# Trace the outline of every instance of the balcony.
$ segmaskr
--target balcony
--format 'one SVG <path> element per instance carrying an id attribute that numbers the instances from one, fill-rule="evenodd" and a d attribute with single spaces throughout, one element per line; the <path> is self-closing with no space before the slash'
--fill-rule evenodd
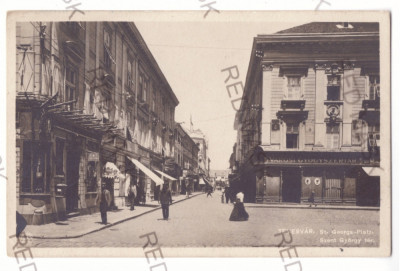
<path id="1" fill-rule="evenodd" d="M 305 107 L 306 100 L 281 100 L 281 108 L 285 111 L 287 109 L 298 109 L 303 110 Z"/>
<path id="2" fill-rule="evenodd" d="M 366 99 L 362 101 L 362 105 L 363 109 L 367 111 L 368 110 L 379 110 L 380 108 L 380 101 L 379 97 L 375 99 Z"/>

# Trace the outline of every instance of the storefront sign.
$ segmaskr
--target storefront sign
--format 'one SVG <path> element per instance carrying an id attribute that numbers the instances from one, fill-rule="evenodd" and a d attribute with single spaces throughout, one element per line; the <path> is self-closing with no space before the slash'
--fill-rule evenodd
<path id="1" fill-rule="evenodd" d="M 342 152 L 328 153 L 327 152 L 315 153 L 301 151 L 297 152 L 270 152 L 266 151 L 255 154 L 250 158 L 250 162 L 254 165 L 261 164 L 265 164 L 269 165 L 274 164 L 279 165 L 290 164 L 294 164 L 299 165 L 303 164 L 346 165 L 363 165 L 379 166 L 379 156 L 377 156 L 372 153 L 365 152 L 363 153 L 346 153 Z"/>
<path id="2" fill-rule="evenodd" d="M 88 152 L 88 161 L 99 161 L 99 153 L 92 152 Z"/>

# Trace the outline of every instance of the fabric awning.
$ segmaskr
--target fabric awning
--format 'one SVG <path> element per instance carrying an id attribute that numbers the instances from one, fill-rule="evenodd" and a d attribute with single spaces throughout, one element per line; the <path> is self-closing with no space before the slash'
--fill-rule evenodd
<path id="1" fill-rule="evenodd" d="M 160 185 L 164 184 L 164 181 L 160 178 L 153 172 L 148 168 L 140 162 L 137 160 L 130 157 L 128 157 L 132 162 L 136 166 L 151 179 L 155 182 L 157 186 Z"/>
<path id="2" fill-rule="evenodd" d="M 383 169 L 379 167 L 362 167 L 363 171 L 368 175 L 374 177 L 379 176 L 383 173 Z"/>
<path id="3" fill-rule="evenodd" d="M 161 171 L 157 170 L 155 170 L 156 172 L 160 174 L 164 177 L 173 181 L 176 181 L 177 179 L 173 177 L 172 177 L 169 175 Z"/>
<path id="4" fill-rule="evenodd" d="M 120 171 L 117 166 L 113 163 L 111 162 L 107 162 L 104 167 L 104 171 L 102 176 L 106 178 L 118 178 L 120 173 Z"/>
<path id="5" fill-rule="evenodd" d="M 211 185 L 209 180 L 208 180 L 204 177 L 201 178 L 205 181 L 203 182 L 208 183 L 206 184 Z M 200 180 L 201 180 L 201 179 L 200 178 Z"/>

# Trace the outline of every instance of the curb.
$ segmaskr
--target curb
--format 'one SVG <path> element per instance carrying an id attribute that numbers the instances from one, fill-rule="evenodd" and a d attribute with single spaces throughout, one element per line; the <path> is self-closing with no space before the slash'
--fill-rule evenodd
<path id="1" fill-rule="evenodd" d="M 108 224 L 96 229 L 92 230 L 90 230 L 87 232 L 75 235 L 67 236 L 69 235 L 59 236 L 46 237 L 44 236 L 26 236 L 29 238 L 40 239 L 44 240 L 45 239 L 66 239 L 79 238 L 83 236 L 103 230 L 114 226 L 119 224 L 136 218 L 141 216 L 155 211 L 161 209 L 161 205 L 150 210 L 144 212 L 140 214 L 125 218 L 122 219 L 118 221 Z M 205 193 L 203 192 L 192 196 L 188 198 L 184 198 L 174 202 L 171 205 L 187 200 L 203 194 Z"/>
<path id="2" fill-rule="evenodd" d="M 299 206 L 293 205 L 294 206 L 286 205 L 262 205 L 258 206 L 252 205 L 245 206 L 247 208 L 277 208 L 296 209 L 307 209 L 312 210 L 310 209 L 337 210 L 357 210 L 376 211 L 380 211 L 380 207 L 364 207 L 366 208 L 358 207 L 349 207 L 333 206 L 329 206 L 323 205 L 315 207 L 311 207 L 304 205 Z"/>

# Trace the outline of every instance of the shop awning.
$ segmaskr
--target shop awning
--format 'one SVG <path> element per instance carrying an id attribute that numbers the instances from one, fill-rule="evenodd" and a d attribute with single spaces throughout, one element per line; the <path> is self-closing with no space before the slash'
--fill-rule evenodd
<path id="1" fill-rule="evenodd" d="M 130 157 L 128 157 L 132 162 L 136 166 L 151 179 L 155 182 L 157 186 L 160 185 L 164 184 L 164 181 L 160 178 L 153 172 L 148 168 L 137 160 Z"/>
<path id="2" fill-rule="evenodd" d="M 368 175 L 374 177 L 379 176 L 383 173 L 383 169 L 379 167 L 362 167 L 363 171 Z"/>
<path id="3" fill-rule="evenodd" d="M 208 180 L 204 177 L 201 178 L 205 181 L 203 182 L 208 183 L 206 184 L 211 185 L 209 180 Z M 200 180 L 201 182 L 201 179 Z"/>
<path id="4" fill-rule="evenodd" d="M 174 181 L 178 180 L 176 178 L 172 177 L 169 175 L 161 171 L 157 170 L 155 170 L 156 172 L 160 174 L 164 177 L 170 180 Z"/>
<path id="5" fill-rule="evenodd" d="M 104 167 L 103 175 L 102 176 L 106 178 L 114 178 L 112 179 L 119 177 L 120 173 L 120 171 L 117 166 L 113 163 L 111 162 L 107 162 Z"/>

